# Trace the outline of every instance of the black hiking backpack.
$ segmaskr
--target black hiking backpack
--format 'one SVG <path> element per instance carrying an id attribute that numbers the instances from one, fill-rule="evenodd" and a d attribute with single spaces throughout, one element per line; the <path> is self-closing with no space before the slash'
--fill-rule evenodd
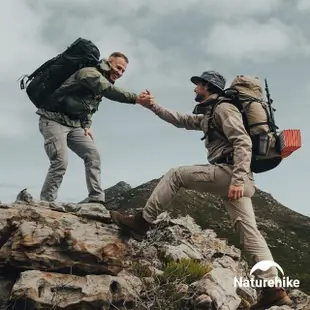
<path id="1" fill-rule="evenodd" d="M 92 67 L 97 66 L 100 60 L 100 51 L 94 43 L 88 40 L 81 38 L 79 38 L 71 44 L 65 51 L 52 58 L 44 63 L 30 75 L 26 75 L 21 78 L 20 87 L 22 90 L 26 88 L 26 92 L 29 98 L 37 108 L 43 107 L 46 100 L 52 93 L 62 85 L 62 83 L 74 73 L 84 67 Z M 27 78 L 26 85 L 24 81 Z"/>

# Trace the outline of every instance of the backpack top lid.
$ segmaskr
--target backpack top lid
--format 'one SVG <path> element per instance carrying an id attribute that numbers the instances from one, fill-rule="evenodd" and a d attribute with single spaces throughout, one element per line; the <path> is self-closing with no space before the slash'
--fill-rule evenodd
<path id="1" fill-rule="evenodd" d="M 240 94 L 240 98 L 243 95 L 248 96 L 259 99 L 259 100 L 264 101 L 263 90 L 260 80 L 256 77 L 247 76 L 243 75 L 238 75 L 232 82 L 230 87 L 238 90 Z"/>

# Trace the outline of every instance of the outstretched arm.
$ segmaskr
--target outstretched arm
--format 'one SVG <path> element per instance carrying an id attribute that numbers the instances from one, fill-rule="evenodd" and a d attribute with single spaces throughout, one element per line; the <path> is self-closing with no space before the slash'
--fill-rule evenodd
<path id="1" fill-rule="evenodd" d="M 80 70 L 77 77 L 80 83 L 84 86 L 90 90 L 97 96 L 104 97 L 113 101 L 121 102 L 122 103 L 135 104 L 137 99 L 137 94 L 126 91 L 122 89 L 111 84 L 97 69 L 93 68 L 85 68 Z"/>
<path id="2" fill-rule="evenodd" d="M 178 112 L 174 112 L 167 109 L 153 102 L 149 104 L 143 104 L 143 106 L 151 110 L 152 111 L 159 117 L 163 120 L 173 125 L 178 128 L 184 128 L 188 130 L 201 130 L 201 124 L 200 126 L 203 116 L 204 115 L 194 115 L 182 114 Z"/>

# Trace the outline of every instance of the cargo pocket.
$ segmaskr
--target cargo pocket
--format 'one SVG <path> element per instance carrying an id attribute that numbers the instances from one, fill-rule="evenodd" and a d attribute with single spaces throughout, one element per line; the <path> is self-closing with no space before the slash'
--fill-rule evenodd
<path id="1" fill-rule="evenodd" d="M 215 180 L 215 167 L 212 165 L 208 165 L 210 166 L 201 167 L 201 170 L 194 171 L 192 174 L 193 181 L 196 182 L 214 182 Z"/>
<path id="2" fill-rule="evenodd" d="M 237 217 L 235 221 L 234 221 L 232 226 L 234 230 L 238 235 L 239 237 L 239 241 L 242 247 L 243 245 L 244 247 L 245 242 L 244 225 L 240 216 L 238 217 Z"/>
<path id="3" fill-rule="evenodd" d="M 39 130 L 44 137 L 44 133 L 46 132 L 46 128 L 50 126 L 51 121 L 45 117 L 44 116 L 40 116 L 39 125 Z"/>
<path id="4" fill-rule="evenodd" d="M 57 146 L 55 142 L 53 141 L 49 141 L 45 143 L 44 146 L 46 153 L 50 160 L 54 160 L 56 159 L 58 154 L 57 150 Z"/>
<path id="5" fill-rule="evenodd" d="M 45 119 L 45 118 L 41 116 L 39 122 L 39 130 L 42 135 L 43 135 L 44 131 L 45 123 L 48 121 L 46 120 Z"/>

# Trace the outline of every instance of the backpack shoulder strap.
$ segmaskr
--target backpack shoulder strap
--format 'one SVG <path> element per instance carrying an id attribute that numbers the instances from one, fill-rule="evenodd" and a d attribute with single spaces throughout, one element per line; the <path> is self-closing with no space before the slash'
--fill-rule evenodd
<path id="1" fill-rule="evenodd" d="M 211 112 L 210 117 L 208 124 L 208 135 L 209 141 L 214 140 L 215 136 L 214 131 L 218 131 L 218 137 L 220 133 L 222 136 L 222 134 L 218 128 L 216 126 L 214 120 L 215 109 L 221 104 L 225 103 L 229 104 L 233 104 L 238 110 L 241 114 L 242 115 L 243 123 L 247 132 L 250 133 L 250 130 L 247 117 L 245 112 L 242 106 L 240 101 L 238 99 L 230 98 L 223 97 L 215 104 Z"/>
<path id="2" fill-rule="evenodd" d="M 216 127 L 214 121 L 214 114 L 215 110 L 219 104 L 221 104 L 227 98 L 220 98 L 218 101 L 213 104 L 211 109 L 209 118 L 208 123 L 208 130 L 206 134 L 201 138 L 201 140 L 205 140 L 208 135 L 208 140 L 211 141 L 215 139 L 214 134 L 220 134 L 220 130 L 217 128 Z"/>

